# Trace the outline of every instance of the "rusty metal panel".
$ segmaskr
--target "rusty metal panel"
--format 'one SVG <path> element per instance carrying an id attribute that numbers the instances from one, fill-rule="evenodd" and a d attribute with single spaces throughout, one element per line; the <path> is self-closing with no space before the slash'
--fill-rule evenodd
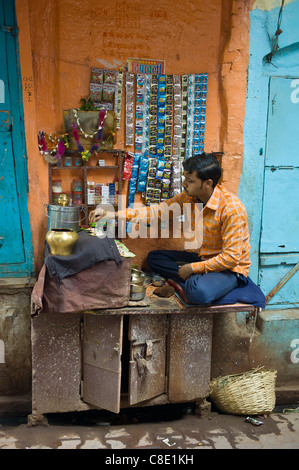
<path id="1" fill-rule="evenodd" d="M 167 315 L 137 315 L 135 316 L 130 316 L 129 333 L 129 339 L 131 343 L 129 370 L 129 404 L 135 404 L 157 396 L 165 392 L 166 382 L 165 373 L 166 375 L 166 342 L 168 323 Z"/>
<path id="2" fill-rule="evenodd" d="M 82 402 L 80 396 L 81 364 L 80 329 L 80 315 L 76 314 L 42 313 L 44 314 L 32 318 L 31 328 L 32 346 L 32 405 L 33 411 L 39 413 L 62 412 L 80 410 Z"/>
<path id="3" fill-rule="evenodd" d="M 169 366 L 168 377 L 169 381 L 168 392 L 168 397 L 171 402 L 179 402 L 192 400 L 207 397 L 209 394 L 212 342 L 212 313 L 206 313 L 198 315 L 194 314 L 174 315 L 170 315 L 169 342 Z"/>
<path id="4" fill-rule="evenodd" d="M 114 316 L 85 314 L 84 319 L 83 344 L 83 400 L 100 408 L 117 413 L 120 409 L 121 366 L 121 362 L 123 323 L 123 316 Z"/>

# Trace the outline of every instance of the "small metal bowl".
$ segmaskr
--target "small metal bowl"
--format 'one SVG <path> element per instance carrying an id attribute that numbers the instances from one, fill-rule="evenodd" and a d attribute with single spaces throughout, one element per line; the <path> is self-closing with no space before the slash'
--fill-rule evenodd
<path id="1" fill-rule="evenodd" d="M 131 282 L 130 289 L 130 300 L 142 300 L 145 296 L 146 291 L 146 287 L 144 286 L 133 284 Z"/>
<path id="2" fill-rule="evenodd" d="M 166 279 L 159 275 L 154 275 L 152 279 L 152 282 L 153 286 L 158 287 L 163 286 L 166 280 Z"/>

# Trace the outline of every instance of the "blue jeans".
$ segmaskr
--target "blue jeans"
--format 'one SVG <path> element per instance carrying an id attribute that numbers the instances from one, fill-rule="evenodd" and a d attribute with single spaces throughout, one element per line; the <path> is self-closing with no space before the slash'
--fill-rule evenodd
<path id="1" fill-rule="evenodd" d="M 184 289 L 187 297 L 190 303 L 195 304 L 208 306 L 214 301 L 225 295 L 238 286 L 238 279 L 237 274 L 227 270 L 219 272 L 211 272 L 203 274 L 195 274 L 185 281 L 180 278 L 178 274 L 179 264 L 186 263 L 192 263 L 200 261 L 198 255 L 192 252 L 171 250 L 153 250 L 148 255 L 147 261 L 151 270 L 159 274 L 167 279 L 171 279 L 179 283 Z"/>

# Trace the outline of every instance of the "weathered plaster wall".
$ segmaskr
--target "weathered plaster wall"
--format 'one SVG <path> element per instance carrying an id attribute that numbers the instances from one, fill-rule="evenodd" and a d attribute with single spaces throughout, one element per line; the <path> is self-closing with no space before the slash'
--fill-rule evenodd
<path id="1" fill-rule="evenodd" d="M 30 302 L 31 288 L 18 289 L 0 288 L 0 295 L 1 312 L 0 331 L 0 395 L 17 395 L 30 394 L 31 388 L 31 373 L 30 310 Z"/>
<path id="2" fill-rule="evenodd" d="M 249 1 L 225 0 L 208 1 L 186 0 L 183 5 L 177 0 L 153 0 L 149 3 L 138 0 L 112 1 L 108 4 L 102 0 L 93 1 L 47 0 L 16 0 L 17 16 L 19 31 L 21 68 L 23 79 L 30 76 L 32 85 L 30 100 L 24 85 L 24 102 L 29 175 L 29 207 L 37 272 L 41 266 L 43 247 L 47 221 L 43 213 L 43 204 L 48 203 L 47 165 L 39 153 L 37 143 L 37 131 L 43 130 L 47 132 L 62 131 L 62 110 L 79 106 L 80 97 L 88 95 L 91 66 L 112 68 L 124 65 L 127 57 L 140 57 L 166 60 L 166 73 L 175 74 L 208 72 L 208 86 L 205 151 L 224 151 L 223 166 L 223 181 L 228 189 L 237 192 L 242 163 L 244 109 L 246 94 L 246 79 L 248 59 L 249 27 Z M 116 147 L 124 148 L 124 129 L 122 125 L 117 137 Z M 139 246 L 141 242 L 137 241 L 134 246 L 144 255 L 144 247 Z"/>

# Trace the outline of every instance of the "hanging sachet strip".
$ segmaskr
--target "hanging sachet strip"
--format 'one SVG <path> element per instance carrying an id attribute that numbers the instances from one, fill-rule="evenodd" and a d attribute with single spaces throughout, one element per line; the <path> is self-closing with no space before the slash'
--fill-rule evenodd
<path id="1" fill-rule="evenodd" d="M 194 109 L 193 130 L 193 137 L 192 146 L 193 156 L 204 152 L 205 121 L 206 113 L 207 80 L 208 78 L 207 74 L 195 74 L 194 87 L 194 96 L 193 105 Z"/>
<path id="2" fill-rule="evenodd" d="M 181 132 L 181 138 L 180 155 L 180 159 L 182 162 L 185 158 L 186 153 L 187 131 L 187 121 L 188 99 L 188 86 L 189 80 L 188 75 L 183 75 L 182 78 L 182 111 Z"/>
<path id="3" fill-rule="evenodd" d="M 150 95 L 149 118 L 149 154 L 152 156 L 156 156 L 157 142 L 157 121 L 158 99 L 158 75 L 151 75 L 150 91 Z"/>
<path id="4" fill-rule="evenodd" d="M 122 104 L 123 84 L 123 72 L 119 70 L 118 74 L 117 89 L 115 97 L 115 99 L 116 121 L 116 126 L 118 130 L 120 127 L 121 116 Z"/>
<path id="5" fill-rule="evenodd" d="M 145 101 L 145 74 L 136 74 L 136 94 L 135 117 L 135 153 L 141 155 L 143 154 L 144 150 L 144 133 L 145 111 L 146 104 Z"/>
<path id="6" fill-rule="evenodd" d="M 196 74 L 192 75 L 189 75 L 188 100 L 187 135 L 186 158 L 204 152 L 205 117 L 206 113 L 207 82 L 207 74 Z"/>
<path id="7" fill-rule="evenodd" d="M 135 79 L 134 74 L 126 73 L 126 82 L 125 86 L 126 88 L 126 146 L 130 146 L 134 145 L 134 89 Z"/>
<path id="8" fill-rule="evenodd" d="M 181 91 L 181 76 L 177 75 L 173 75 L 173 90 L 174 98 L 173 115 L 174 129 L 173 133 L 172 152 L 172 157 L 179 157 L 180 155 L 181 140 L 182 118 L 182 111 L 181 98 L 182 100 Z"/>

